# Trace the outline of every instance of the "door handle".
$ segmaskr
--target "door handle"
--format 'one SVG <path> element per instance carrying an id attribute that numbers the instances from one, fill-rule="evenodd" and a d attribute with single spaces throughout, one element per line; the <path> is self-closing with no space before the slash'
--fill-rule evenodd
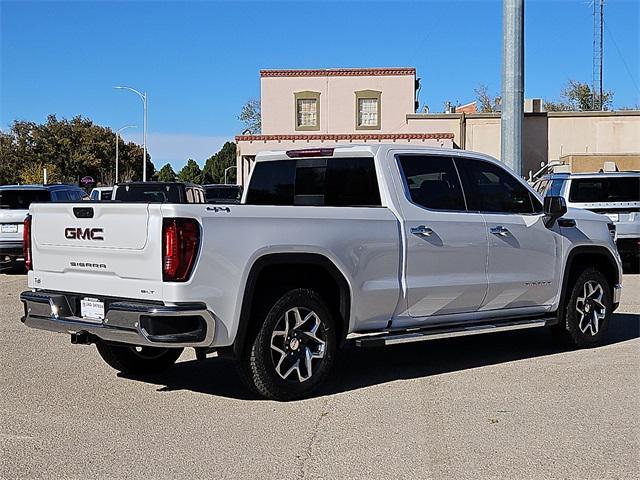
<path id="1" fill-rule="evenodd" d="M 418 236 L 431 236 L 434 232 L 432 229 L 423 225 L 419 225 L 421 226 L 413 227 L 411 229 L 411 233 Z"/>
<path id="2" fill-rule="evenodd" d="M 510 231 L 506 228 L 502 226 L 496 226 L 490 228 L 490 233 L 497 235 L 503 236 L 504 237 L 509 235 Z"/>

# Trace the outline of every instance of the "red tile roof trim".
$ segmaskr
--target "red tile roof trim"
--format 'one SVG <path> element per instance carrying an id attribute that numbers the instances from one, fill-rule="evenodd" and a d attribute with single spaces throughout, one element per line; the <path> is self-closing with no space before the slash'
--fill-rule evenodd
<path id="1" fill-rule="evenodd" d="M 260 77 L 308 77 L 341 76 L 383 76 L 406 75 L 416 75 L 416 69 L 408 67 L 400 68 L 355 68 L 333 69 L 309 69 L 287 70 L 260 70 Z"/>
<path id="2" fill-rule="evenodd" d="M 314 141 L 365 140 L 411 140 L 440 139 L 454 139 L 454 133 L 390 133 L 386 134 L 364 133 L 357 133 L 355 134 L 310 134 L 306 135 L 302 134 L 284 135 L 239 135 L 235 137 L 236 142 L 243 141 L 291 141 L 299 140 Z"/>

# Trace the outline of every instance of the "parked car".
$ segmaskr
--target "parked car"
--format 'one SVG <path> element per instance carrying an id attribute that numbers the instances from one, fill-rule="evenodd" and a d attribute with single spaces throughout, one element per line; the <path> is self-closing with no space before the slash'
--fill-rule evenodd
<path id="1" fill-rule="evenodd" d="M 534 184 L 534 188 L 542 195 L 562 196 L 570 207 L 586 209 L 608 216 L 616 227 L 616 244 L 623 261 L 633 270 L 637 270 L 640 263 L 640 172 L 604 172 L 602 173 L 556 173 L 547 175 Z"/>
<path id="2" fill-rule="evenodd" d="M 109 201 L 112 197 L 113 187 L 96 187 L 92 189 L 90 195 L 90 199 L 94 201 Z"/>
<path id="3" fill-rule="evenodd" d="M 177 182 L 130 182 L 128 183 L 120 183 L 115 185 L 112 199 L 117 201 L 130 202 L 177 203 L 206 203 L 204 190 L 201 186 L 189 183 Z"/>
<path id="4" fill-rule="evenodd" d="M 221 207 L 186 204 L 91 204 L 88 209 L 73 205 L 33 205 L 27 221 L 26 247 L 32 254 L 28 284 L 31 290 L 22 293 L 26 326 L 72 335 L 72 343 L 95 344 L 102 358 L 115 369 L 130 374 L 160 372 L 174 363 L 184 347 L 195 347 L 198 359 L 212 351 L 236 359 L 242 380 L 254 391 L 271 399 L 286 400 L 307 396 L 329 376 L 339 347 L 349 340 L 360 346 L 375 346 L 547 326 L 575 347 L 591 347 L 603 342 L 611 315 L 620 302 L 621 267 L 609 219 L 587 210 L 567 209 L 564 197 L 550 196 L 543 200 L 530 186 L 495 159 L 473 152 L 391 144 L 264 152 L 257 157 L 242 204 Z"/>
<path id="5" fill-rule="evenodd" d="M 210 184 L 204 186 L 207 203 L 228 204 L 236 204 L 240 203 L 242 195 L 242 187 L 238 185 L 220 184 Z"/>
<path id="6" fill-rule="evenodd" d="M 87 196 L 84 190 L 77 186 L 62 184 L 55 184 L 51 185 L 8 185 L 0 186 L 0 270 L 11 269 L 19 262 L 24 261 L 23 248 L 23 223 L 32 202 L 45 202 L 78 201 Z"/>

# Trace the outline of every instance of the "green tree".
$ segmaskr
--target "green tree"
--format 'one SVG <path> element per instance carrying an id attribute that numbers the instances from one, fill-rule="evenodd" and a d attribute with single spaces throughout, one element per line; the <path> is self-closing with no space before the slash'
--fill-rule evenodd
<path id="1" fill-rule="evenodd" d="M 13 135 L 6 133 L 0 131 L 0 185 L 15 183 L 19 180 L 19 163 L 17 153 L 17 146 L 15 143 L 15 138 Z"/>
<path id="2" fill-rule="evenodd" d="M 558 101 L 544 101 L 544 108 L 548 111 L 576 111 L 603 110 L 611 110 L 614 95 L 612 91 L 604 91 L 601 99 L 599 93 L 593 93 L 590 86 L 586 83 L 570 79 L 562 90 Z"/>
<path id="3" fill-rule="evenodd" d="M 158 181 L 168 182 L 172 182 L 176 180 L 176 174 L 171 165 L 167 162 L 159 171 L 157 177 Z"/>
<path id="4" fill-rule="evenodd" d="M 225 142 L 220 151 L 208 158 L 205 163 L 203 170 L 204 177 L 203 180 L 204 183 L 212 183 L 219 184 L 224 183 L 224 172 L 226 168 L 236 165 L 236 144 L 233 142 Z M 228 183 L 236 183 L 236 173 L 234 168 L 228 171 L 227 180 Z"/>
<path id="5" fill-rule="evenodd" d="M 59 119 L 54 115 L 50 115 L 44 124 L 26 121 L 14 121 L 8 133 L 0 134 L 0 183 L 13 183 L 25 180 L 20 177 L 20 172 L 33 172 L 45 165 L 56 171 L 60 181 L 76 183 L 85 175 L 95 178 L 100 184 L 110 184 L 114 181 L 115 167 L 115 134 L 111 129 L 94 124 L 90 119 L 78 116 L 71 119 Z M 142 167 L 143 149 L 137 144 L 130 142 L 120 144 L 120 181 L 137 180 L 142 179 Z M 149 155 L 147 155 L 147 171 L 150 178 L 155 170 Z"/>
<path id="6" fill-rule="evenodd" d="M 61 181 L 60 176 L 56 165 L 50 164 L 28 163 L 21 168 L 19 174 L 21 181 L 26 184 L 39 184 L 44 183 L 44 169 L 47 168 L 47 183 L 56 183 Z"/>
<path id="7" fill-rule="evenodd" d="M 202 171 L 196 161 L 192 159 L 189 159 L 186 165 L 182 168 L 178 174 L 178 179 L 184 182 L 189 182 L 198 184 L 202 182 Z"/>
<path id="8" fill-rule="evenodd" d="M 261 130 L 261 108 L 260 101 L 256 99 L 250 99 L 244 105 L 238 118 L 244 125 L 244 132 L 251 134 L 259 134 Z"/>

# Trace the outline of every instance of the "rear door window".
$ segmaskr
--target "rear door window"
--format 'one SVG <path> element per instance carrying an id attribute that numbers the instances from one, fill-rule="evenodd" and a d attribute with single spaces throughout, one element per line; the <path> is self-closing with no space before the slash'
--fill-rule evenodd
<path id="1" fill-rule="evenodd" d="M 572 178 L 569 195 L 569 202 L 582 203 L 619 202 L 640 202 L 640 177 L 604 177 L 598 178 L 594 177 L 592 178 Z"/>
<path id="2" fill-rule="evenodd" d="M 451 157 L 439 156 L 404 155 L 399 157 L 401 167 L 411 199 L 415 204 L 430 209 L 439 210 L 466 211 L 465 201 L 458 173 Z"/>
<path id="3" fill-rule="evenodd" d="M 29 209 L 30 204 L 36 202 L 51 202 L 51 194 L 46 190 L 27 189 L 23 190 L 13 189 L 7 189 L 5 190 L 0 190 L 0 209 L 19 210 L 25 210 Z"/>

